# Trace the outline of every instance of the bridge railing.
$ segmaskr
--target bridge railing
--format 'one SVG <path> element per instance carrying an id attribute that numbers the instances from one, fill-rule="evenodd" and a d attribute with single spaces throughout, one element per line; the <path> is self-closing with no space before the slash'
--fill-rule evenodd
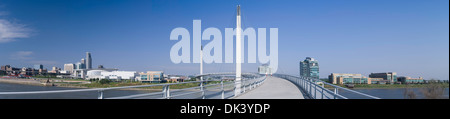
<path id="1" fill-rule="evenodd" d="M 300 77 L 282 74 L 274 74 L 274 76 L 282 78 L 287 80 L 293 83 L 303 91 L 309 98 L 314 99 L 350 99 L 346 97 L 340 94 L 339 95 L 339 90 L 348 92 L 360 96 L 372 99 L 380 99 L 380 98 L 370 95 L 356 91 L 345 88 L 328 83 L 321 80 L 311 78 L 307 77 Z M 324 86 L 328 84 L 328 89 Z"/>
<path id="2" fill-rule="evenodd" d="M 234 97 L 235 85 L 235 80 L 212 79 L 214 80 L 194 81 L 174 83 L 166 83 L 146 85 L 127 86 L 119 87 L 104 88 L 82 89 L 65 90 L 43 91 L 12 92 L 0 92 L 0 96 L 3 95 L 21 95 L 44 94 L 77 93 L 96 94 L 98 99 L 161 99 L 172 99 L 176 98 L 187 99 L 197 98 L 204 99 L 225 99 L 229 98 Z M 260 85 L 265 81 L 266 77 L 262 76 L 256 77 L 258 75 L 253 75 L 252 78 L 243 78 L 241 81 L 245 84 L 238 88 L 243 88 L 242 91 L 247 91 L 255 88 Z M 105 94 L 110 91 L 113 92 L 124 91 L 127 90 L 138 90 L 146 93 L 142 93 L 117 95 L 111 97 L 105 98 Z M 176 89 L 174 87 L 182 85 L 189 85 L 190 83 L 191 87 L 186 88 Z M 163 89 L 160 91 L 149 91 L 147 90 L 157 89 Z M 209 75 L 201 75 L 206 76 L 220 75 L 222 74 L 213 74 Z M 196 85 L 198 86 L 192 86 L 192 84 Z"/>
<path id="3" fill-rule="evenodd" d="M 254 89 L 259 86 L 263 84 L 264 82 L 265 80 L 266 82 L 266 76 L 261 76 L 263 77 L 253 78 L 245 78 L 241 80 L 243 85 L 241 85 L 242 91 L 241 89 L 241 93 L 244 93 L 253 89 Z"/>

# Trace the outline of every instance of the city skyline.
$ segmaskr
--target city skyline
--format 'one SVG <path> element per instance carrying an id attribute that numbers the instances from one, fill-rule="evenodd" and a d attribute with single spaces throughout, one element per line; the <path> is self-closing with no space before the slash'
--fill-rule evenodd
<path id="1" fill-rule="evenodd" d="M 9 64 L 18 67 L 32 67 L 36 64 L 43 64 L 45 68 L 50 69 L 54 66 L 63 68 L 66 63 L 74 63 L 84 56 L 82 52 L 91 52 L 95 57 L 92 66 L 104 65 L 106 67 L 143 72 L 149 70 L 160 70 L 172 74 L 198 74 L 199 64 L 174 64 L 170 62 L 169 54 L 170 48 L 175 42 L 169 40 L 170 30 L 177 27 L 191 28 L 193 19 L 202 19 L 202 30 L 212 26 L 221 29 L 234 26 L 234 10 L 237 4 L 241 4 L 243 11 L 243 27 L 279 27 L 279 68 L 277 73 L 283 73 L 297 75 L 299 71 L 298 62 L 307 57 L 312 57 L 320 61 L 320 77 L 325 78 L 331 73 L 348 73 L 368 75 L 373 72 L 396 72 L 401 76 L 422 77 L 426 79 L 435 78 L 448 81 L 449 62 L 448 48 L 448 1 L 332 1 L 327 2 L 304 1 L 285 1 L 278 4 L 272 5 L 272 1 L 223 1 L 218 2 L 201 1 L 202 5 L 197 5 L 200 1 L 113 1 L 105 4 L 100 1 L 54 1 L 49 3 L 33 1 L 1 1 L 0 14 L 0 22 L 3 27 L 19 29 L 14 32 L 22 33 L 14 37 L 0 39 L 0 53 L 8 57 L 0 59 L 1 66 Z M 234 71 L 234 64 L 204 64 L 204 71 L 219 72 Z M 258 64 L 243 64 L 243 72 L 257 72 Z M 203 40 L 202 44 L 209 43 Z"/>

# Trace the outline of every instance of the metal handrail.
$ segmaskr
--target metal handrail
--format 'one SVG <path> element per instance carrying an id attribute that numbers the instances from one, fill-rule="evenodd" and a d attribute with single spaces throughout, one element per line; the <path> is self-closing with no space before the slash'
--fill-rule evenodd
<path id="1" fill-rule="evenodd" d="M 59 93 L 76 92 L 80 92 L 93 91 L 97 91 L 101 90 L 105 91 L 108 90 L 121 89 L 134 88 L 151 87 L 160 86 L 175 85 L 179 84 L 194 83 L 207 82 L 206 80 L 204 81 L 194 81 L 178 83 L 159 84 L 146 85 L 128 86 L 120 87 L 102 88 L 84 89 L 65 90 L 47 91 L 37 91 L 19 92 L 0 92 L 0 95 L 5 95 L 5 94 L 9 95 L 16 94 L 37 94 L 54 93 Z"/>
<path id="2" fill-rule="evenodd" d="M 139 97 L 148 96 L 157 95 L 165 93 L 163 92 L 154 92 L 152 93 L 144 94 L 140 94 L 125 96 L 115 97 L 109 98 L 105 98 L 108 99 L 127 99 Z"/>
<path id="3" fill-rule="evenodd" d="M 202 97 L 205 97 L 205 90 L 209 90 L 204 88 L 205 87 L 218 86 L 219 84 L 219 87 L 211 88 L 214 89 L 221 88 L 222 95 L 222 99 L 225 99 L 229 97 L 229 96 L 225 97 L 224 94 L 224 87 L 231 85 L 236 83 L 234 81 L 230 82 L 225 82 L 221 79 L 215 79 L 213 80 L 193 81 L 177 83 L 154 84 L 150 85 L 125 86 L 121 87 L 100 88 L 86 89 L 61 90 L 49 91 L 39 91 L 17 92 L 0 92 L 0 95 L 7 95 L 30 94 L 43 94 L 60 93 L 81 92 L 94 91 L 98 91 L 98 99 L 104 99 L 103 95 L 104 91 L 111 90 L 123 89 L 132 88 L 138 88 L 149 87 L 162 86 L 164 91 L 160 92 L 156 92 L 144 94 L 129 95 L 127 96 L 113 97 L 107 99 L 121 99 L 139 97 L 155 95 L 159 94 L 163 94 L 163 99 L 168 99 L 179 96 L 195 93 L 202 92 Z M 170 87 L 171 85 L 186 84 L 188 83 L 202 83 L 202 85 L 196 87 L 192 87 L 174 90 L 171 90 Z M 266 77 L 258 74 L 250 73 L 243 73 L 243 75 L 246 75 L 259 76 L 259 78 L 249 79 L 242 79 L 242 81 L 262 82 L 264 81 Z M 200 91 L 196 91 L 180 94 L 175 95 L 171 95 L 171 93 L 180 91 L 194 89 L 198 89 L 196 88 L 200 88 Z M 199 75 L 202 76 L 223 75 L 227 75 L 232 73 L 213 73 L 215 74 L 211 74 Z M 220 83 L 207 85 L 203 85 L 203 83 L 207 82 L 211 82 L 212 81 L 220 81 Z M 253 83 L 252 83 L 246 86 L 252 85 L 251 86 L 257 85 L 259 84 Z M 235 87 L 233 90 L 237 89 Z M 234 95 L 230 96 L 233 97 L 234 97 Z M 244 90 L 245 92 L 245 87 Z"/>
<path id="4" fill-rule="evenodd" d="M 345 88 L 335 85 L 325 82 L 321 80 L 311 78 L 307 77 L 300 77 L 283 74 L 274 74 L 275 76 L 286 79 L 295 84 L 305 92 L 310 98 L 315 99 L 319 96 L 317 96 L 317 91 L 320 91 L 321 99 L 324 99 L 324 97 L 328 99 L 338 99 L 336 98 L 348 99 L 347 97 L 343 96 L 338 93 L 338 89 L 344 90 L 350 92 L 360 95 L 368 97 L 374 99 L 379 99 L 381 98 L 377 97 L 363 93 Z M 316 83 L 319 82 L 320 82 L 324 84 L 324 85 L 328 85 L 334 88 L 334 92 L 321 86 Z M 324 91 L 333 96 L 334 97 L 328 97 L 325 93 L 324 95 Z M 313 88 L 314 86 L 314 90 Z"/>

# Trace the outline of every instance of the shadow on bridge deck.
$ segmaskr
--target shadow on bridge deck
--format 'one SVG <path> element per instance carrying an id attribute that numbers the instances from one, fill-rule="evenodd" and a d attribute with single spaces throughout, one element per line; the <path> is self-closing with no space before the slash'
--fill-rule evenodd
<path id="1" fill-rule="evenodd" d="M 304 99 L 304 97 L 302 93 L 297 87 L 297 86 L 290 82 L 286 80 L 276 77 L 268 76 L 265 82 L 260 86 L 254 89 L 244 93 L 239 96 L 238 96 L 233 99 Z"/>

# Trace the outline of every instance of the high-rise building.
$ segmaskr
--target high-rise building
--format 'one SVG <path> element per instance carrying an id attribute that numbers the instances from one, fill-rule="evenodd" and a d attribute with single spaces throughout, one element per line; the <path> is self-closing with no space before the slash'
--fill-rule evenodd
<path id="1" fill-rule="evenodd" d="M 64 64 L 64 70 L 70 72 L 68 73 L 73 73 L 74 69 L 75 69 L 75 65 L 73 64 Z"/>
<path id="2" fill-rule="evenodd" d="M 75 65 L 75 69 L 81 70 L 82 69 L 87 69 L 86 66 L 87 65 L 80 62 L 77 62 Z"/>
<path id="3" fill-rule="evenodd" d="M 85 59 L 83 57 L 81 60 L 81 63 L 85 65 L 86 66 L 87 66 L 86 63 Z"/>
<path id="4" fill-rule="evenodd" d="M 393 83 L 397 82 L 397 73 L 395 72 L 387 72 L 383 73 L 372 73 L 368 76 L 371 78 L 383 78 L 383 79 L 391 84 L 395 84 Z"/>
<path id="5" fill-rule="evenodd" d="M 77 69 L 87 69 L 87 65 L 85 60 L 86 59 L 82 58 L 80 63 L 81 63 L 80 67 Z M 77 64 L 77 66 L 78 66 L 78 65 Z"/>
<path id="6" fill-rule="evenodd" d="M 86 69 L 92 69 L 92 61 L 91 54 L 88 52 L 86 52 L 86 64 L 85 62 L 86 66 Z"/>
<path id="7" fill-rule="evenodd" d="M 33 68 L 36 70 L 43 69 L 43 65 L 41 64 L 35 64 Z"/>
<path id="8" fill-rule="evenodd" d="M 305 60 L 300 62 L 300 76 L 313 78 L 315 79 L 319 79 L 319 66 L 318 61 L 310 57 L 306 57 L 306 59 Z"/>

